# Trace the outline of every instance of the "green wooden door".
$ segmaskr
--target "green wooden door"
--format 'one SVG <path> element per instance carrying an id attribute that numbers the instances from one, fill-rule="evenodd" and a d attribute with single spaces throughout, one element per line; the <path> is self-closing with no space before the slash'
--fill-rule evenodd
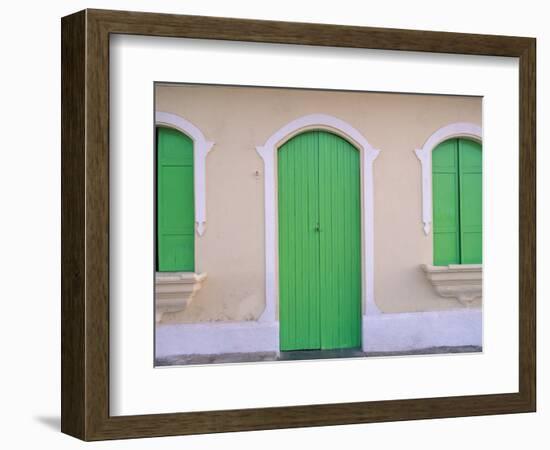
<path id="1" fill-rule="evenodd" d="M 331 133 L 323 131 L 309 131 L 296 136 L 283 145 L 278 152 L 279 271 L 279 299 L 280 343 L 282 351 L 314 349 L 354 348 L 361 346 L 361 244 L 360 169 L 359 151 L 347 141 Z"/>
<path id="2" fill-rule="evenodd" d="M 481 144 L 468 139 L 457 138 L 448 140 L 440 144 L 432 153 L 432 173 L 434 261 L 434 265 L 463 264 L 482 264 L 482 157 Z"/>
<path id="3" fill-rule="evenodd" d="M 157 131 L 157 231 L 158 271 L 194 271 L 194 208 L 193 143 L 190 138 L 174 129 L 159 127 Z"/>

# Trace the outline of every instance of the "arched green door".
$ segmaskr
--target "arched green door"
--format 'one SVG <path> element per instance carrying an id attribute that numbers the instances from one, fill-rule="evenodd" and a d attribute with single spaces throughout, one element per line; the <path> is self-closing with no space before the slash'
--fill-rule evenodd
<path id="1" fill-rule="evenodd" d="M 278 151 L 279 278 L 279 300 L 280 346 L 282 351 L 316 349 L 356 348 L 361 346 L 361 216 L 360 193 L 360 155 L 358 150 L 346 140 L 329 132 L 317 130 L 302 133 L 287 141 Z"/>

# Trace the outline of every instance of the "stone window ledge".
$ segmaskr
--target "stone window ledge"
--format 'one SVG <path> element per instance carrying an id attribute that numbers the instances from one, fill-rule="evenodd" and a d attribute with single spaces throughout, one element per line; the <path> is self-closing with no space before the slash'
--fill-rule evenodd
<path id="1" fill-rule="evenodd" d="M 467 264 L 459 265 L 437 266 L 423 264 L 421 266 L 428 279 L 440 297 L 450 298 L 454 298 L 462 304 L 469 307 L 474 300 L 482 297 L 482 264 Z"/>
<path id="2" fill-rule="evenodd" d="M 192 301 L 195 294 L 201 287 L 203 282 L 208 274 L 204 273 L 199 274 L 192 272 L 157 272 L 155 275 L 155 310 L 156 322 L 160 322 L 164 313 L 169 312 L 169 313 L 183 311 Z"/>

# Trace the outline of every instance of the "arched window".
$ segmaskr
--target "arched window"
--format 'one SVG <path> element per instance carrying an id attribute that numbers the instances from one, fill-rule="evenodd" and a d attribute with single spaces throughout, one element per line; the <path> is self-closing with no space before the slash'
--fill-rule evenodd
<path id="1" fill-rule="evenodd" d="M 433 265 L 442 266 L 453 264 L 482 264 L 482 158 L 481 143 L 467 138 L 452 138 L 442 142 L 435 147 L 432 153 L 433 245 Z"/>
<path id="2" fill-rule="evenodd" d="M 195 229 L 198 236 L 204 235 L 206 224 L 206 157 L 213 145 L 196 126 L 182 117 L 172 113 L 157 111 L 155 115 L 156 127 L 156 257 L 155 291 L 156 321 L 161 321 L 164 313 L 181 311 L 191 302 L 194 295 L 201 288 L 201 284 L 206 278 L 206 272 L 201 272 L 200 259 L 196 260 L 195 249 Z"/>

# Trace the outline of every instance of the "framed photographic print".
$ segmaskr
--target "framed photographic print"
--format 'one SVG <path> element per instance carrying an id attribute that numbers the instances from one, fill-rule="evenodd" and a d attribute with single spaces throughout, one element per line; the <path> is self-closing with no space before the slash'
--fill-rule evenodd
<path id="1" fill-rule="evenodd" d="M 84 10 L 62 19 L 62 431 L 85 440 L 174 435 L 535 411 L 535 241 L 535 39 L 527 38 L 97 10 Z"/>

